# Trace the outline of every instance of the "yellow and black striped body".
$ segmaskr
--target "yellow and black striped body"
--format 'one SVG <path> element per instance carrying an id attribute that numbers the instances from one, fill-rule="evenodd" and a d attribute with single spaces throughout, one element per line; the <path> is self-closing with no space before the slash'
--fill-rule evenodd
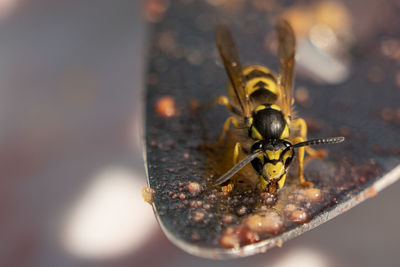
<path id="1" fill-rule="evenodd" d="M 246 81 L 246 85 L 245 89 L 248 96 L 249 95 L 251 101 L 253 105 L 266 104 L 274 104 L 278 98 L 279 92 L 279 88 L 277 83 L 277 79 L 276 75 L 267 68 L 263 66 L 257 65 L 252 65 L 247 67 L 243 69 L 243 74 Z"/>
<path id="2" fill-rule="evenodd" d="M 246 91 L 249 96 L 253 107 L 251 116 L 248 120 L 248 134 L 255 142 L 252 147 L 252 152 L 261 149 L 265 151 L 265 156 L 262 154 L 252 161 L 252 166 L 260 176 L 260 183 L 262 188 L 269 186 L 273 186 L 277 189 L 282 188 L 285 182 L 286 176 L 286 171 L 290 164 L 294 155 L 293 150 L 284 150 L 292 145 L 288 140 L 289 136 L 289 129 L 290 121 L 288 117 L 284 115 L 280 107 L 276 104 L 279 94 L 279 88 L 277 82 L 276 75 L 267 68 L 259 65 L 255 65 L 244 68 L 243 73 L 246 80 Z"/>
<path id="3" fill-rule="evenodd" d="M 286 171 L 294 155 L 293 150 L 284 150 L 292 144 L 288 141 L 289 135 L 289 129 L 290 121 L 288 117 L 284 115 L 281 109 L 276 103 L 279 96 L 279 90 L 276 75 L 267 68 L 259 65 L 254 65 L 245 68 L 243 72 L 246 82 L 245 90 L 250 99 L 252 106 L 252 113 L 250 118 L 248 118 L 248 134 L 255 142 L 250 150 L 254 152 L 259 149 L 263 150 L 265 154 L 260 154 L 256 159 L 252 161 L 252 166 L 260 176 L 260 181 L 261 187 L 265 188 L 270 184 L 276 187 L 276 189 L 282 188 L 285 182 L 286 175 Z"/>
<path id="4" fill-rule="evenodd" d="M 266 67 L 258 65 L 252 65 L 244 68 L 243 73 L 246 83 L 245 88 L 246 94 L 249 96 L 252 107 L 252 112 L 251 116 L 248 120 L 249 136 L 250 137 L 255 140 L 270 139 L 287 139 L 289 136 L 289 118 L 283 114 L 280 107 L 276 104 L 279 94 L 279 90 L 276 75 Z M 230 84 L 227 92 L 232 92 L 233 90 Z"/>
<path id="5" fill-rule="evenodd" d="M 277 101 L 279 94 L 279 88 L 277 82 L 277 78 L 276 74 L 271 71 L 266 67 L 259 65 L 252 65 L 243 69 L 243 75 L 245 82 L 245 87 L 246 95 L 249 96 L 252 108 L 253 109 L 262 104 L 273 104 Z M 228 82 L 228 91 L 230 102 L 238 105 L 236 94 L 230 82 Z"/>
<path id="6" fill-rule="evenodd" d="M 260 178 L 261 191 L 268 190 L 270 194 L 275 194 L 277 190 L 283 187 L 288 169 L 294 155 L 294 149 L 297 149 L 298 172 L 300 183 L 304 186 L 312 184 L 303 177 L 303 164 L 305 150 L 311 157 L 323 157 L 325 152 L 313 150 L 309 145 L 320 144 L 330 144 L 343 142 L 344 138 L 340 137 L 324 139 L 307 140 L 307 126 L 305 121 L 301 118 L 291 120 L 293 115 L 292 106 L 294 102 L 293 95 L 293 84 L 296 40 L 293 29 L 287 21 L 282 19 L 277 23 L 278 41 L 279 71 L 279 80 L 276 74 L 264 66 L 254 65 L 243 68 L 240 62 L 238 52 L 229 29 L 224 25 L 218 25 L 216 37 L 217 46 L 228 77 L 228 97 L 224 96 L 218 97 L 215 103 L 225 105 L 234 115 L 226 119 L 218 143 L 222 142 L 231 123 L 238 128 L 247 127 L 248 135 L 253 141 L 250 152 L 243 160 L 239 161 L 239 155 L 243 144 L 236 142 L 233 154 L 233 167 L 218 179 L 214 183 L 219 186 L 227 181 L 250 161 Z M 233 182 L 225 187 L 228 191 L 233 189 Z M 294 130 L 291 134 L 288 129 Z M 248 152 L 247 148 L 242 152 Z"/>

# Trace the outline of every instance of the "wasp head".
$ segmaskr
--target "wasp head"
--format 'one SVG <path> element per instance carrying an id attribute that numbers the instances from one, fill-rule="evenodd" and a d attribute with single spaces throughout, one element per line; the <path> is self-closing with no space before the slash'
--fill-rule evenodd
<path id="1" fill-rule="evenodd" d="M 289 166 L 294 156 L 294 150 L 292 145 L 289 141 L 272 139 L 273 140 L 262 140 L 255 143 L 252 147 L 252 151 L 262 150 L 264 152 L 251 162 L 255 170 L 262 176 L 266 183 L 278 183 L 280 189 L 283 186 L 285 175 Z"/>

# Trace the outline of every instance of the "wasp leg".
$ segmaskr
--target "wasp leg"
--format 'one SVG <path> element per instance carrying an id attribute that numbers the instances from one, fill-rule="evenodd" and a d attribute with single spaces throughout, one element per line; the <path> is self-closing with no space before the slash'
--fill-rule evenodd
<path id="1" fill-rule="evenodd" d="M 243 151 L 242 148 L 241 144 L 238 141 L 235 145 L 233 155 L 233 166 L 237 164 L 239 161 L 239 157 L 240 151 Z M 233 177 L 228 184 L 224 186 L 222 186 L 222 192 L 226 194 L 232 191 L 234 187 L 235 181 Z"/>
<path id="2" fill-rule="evenodd" d="M 239 161 L 239 157 L 240 151 L 244 152 L 243 151 L 242 147 L 240 143 L 241 142 L 237 142 L 235 145 L 234 149 L 233 160 L 233 164 L 236 165 Z"/>
<path id="3" fill-rule="evenodd" d="M 261 192 L 265 192 L 267 190 L 269 183 L 269 182 L 265 180 L 262 176 L 259 176 L 259 181 L 258 188 L 259 188 Z"/>
<path id="4" fill-rule="evenodd" d="M 216 105 L 222 105 L 226 107 L 229 111 L 239 116 L 241 115 L 240 111 L 238 109 L 231 105 L 228 98 L 226 96 L 222 95 L 218 97 L 211 103 L 211 107 L 214 107 Z"/>
<path id="5" fill-rule="evenodd" d="M 229 116 L 224 123 L 222 131 L 217 141 L 217 144 L 221 144 L 223 140 L 224 140 L 229 129 L 229 127 L 231 123 L 237 128 L 241 127 L 240 126 L 240 124 L 236 118 L 232 116 Z"/>
<path id="6" fill-rule="evenodd" d="M 297 155 L 298 165 L 298 174 L 301 185 L 305 186 L 312 185 L 312 183 L 308 181 L 304 178 L 303 169 L 304 155 L 305 151 L 305 147 L 300 147 L 299 146 Z M 304 138 L 300 136 L 293 139 L 293 144 L 294 144 L 305 141 L 305 138 Z"/>
<path id="7" fill-rule="evenodd" d="M 222 95 L 218 97 L 209 105 L 209 107 L 213 107 L 216 105 L 222 105 L 226 107 L 229 111 L 239 116 L 241 115 L 239 110 L 230 103 L 229 100 L 226 96 Z M 232 123 L 235 127 L 239 128 L 240 124 L 234 116 L 230 116 L 224 123 L 222 132 L 221 133 L 218 139 L 216 144 L 218 145 L 222 143 L 226 136 L 226 134 L 229 129 L 230 123 Z"/>
<path id="8" fill-rule="evenodd" d="M 300 137 L 304 138 L 303 139 L 302 141 L 297 141 L 299 142 L 306 141 L 307 139 L 307 126 L 305 120 L 301 118 L 299 118 L 293 121 L 293 123 L 294 127 L 299 129 L 300 133 Z M 314 149 L 308 146 L 304 147 L 304 148 L 308 155 L 309 155 L 313 158 L 324 159 L 326 156 L 326 150 L 321 149 L 317 150 Z"/>
<path id="9" fill-rule="evenodd" d="M 324 150 L 317 150 L 311 148 L 311 147 L 305 146 L 307 147 L 299 147 L 298 150 L 298 154 L 297 158 L 298 162 L 298 174 L 301 185 L 305 186 L 312 185 L 312 183 L 308 181 L 304 178 L 303 170 L 304 166 L 304 156 L 305 152 L 311 156 L 309 157 L 322 159 L 326 157 L 326 151 Z M 307 140 L 307 126 L 305 120 L 301 118 L 297 119 L 293 121 L 293 126 L 298 129 L 299 129 L 300 133 L 300 136 L 295 138 L 292 140 L 293 144 L 303 142 Z"/>

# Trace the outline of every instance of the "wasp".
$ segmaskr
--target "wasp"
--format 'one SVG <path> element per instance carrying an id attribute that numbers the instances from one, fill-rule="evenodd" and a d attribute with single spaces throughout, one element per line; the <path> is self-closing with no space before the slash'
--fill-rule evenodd
<path id="1" fill-rule="evenodd" d="M 252 65 L 242 68 L 236 47 L 229 29 L 226 25 L 218 25 L 216 33 L 217 47 L 228 77 L 227 96 L 221 96 L 216 99 L 217 103 L 225 106 L 233 115 L 226 119 L 219 139 L 219 143 L 224 139 L 231 124 L 238 128 L 246 128 L 248 137 L 253 141 L 251 147 L 245 151 L 240 142 L 236 142 L 233 153 L 233 167 L 215 181 L 213 185 L 221 185 L 231 180 L 227 186 L 231 191 L 234 185 L 231 178 L 246 165 L 250 163 L 259 177 L 259 188 L 273 195 L 284 186 L 288 170 L 297 152 L 298 174 L 300 184 L 304 186 L 313 184 L 306 180 L 303 174 L 304 156 L 306 151 L 311 157 L 324 157 L 324 150 L 314 150 L 310 145 L 339 143 L 344 141 L 344 137 L 338 137 L 322 138 L 307 140 L 307 126 L 305 120 L 300 117 L 296 117 L 293 111 L 294 100 L 293 95 L 293 82 L 295 62 L 295 53 L 296 39 L 291 25 L 285 19 L 280 19 L 277 24 L 279 68 L 279 76 L 265 66 L 257 65 Z M 240 152 L 248 154 L 245 158 L 239 161 Z"/>

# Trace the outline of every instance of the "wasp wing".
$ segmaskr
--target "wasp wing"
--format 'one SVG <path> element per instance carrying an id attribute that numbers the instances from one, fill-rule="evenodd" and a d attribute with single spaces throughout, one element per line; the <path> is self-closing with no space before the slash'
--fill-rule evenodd
<path id="1" fill-rule="evenodd" d="M 217 46 L 228 76 L 234 91 L 234 94 L 240 107 L 243 117 L 249 118 L 251 113 L 249 96 L 246 94 L 245 87 L 245 80 L 239 58 L 238 54 L 237 49 L 233 40 L 232 35 L 229 29 L 226 25 L 218 25 L 216 35 Z"/>
<path id="2" fill-rule="evenodd" d="M 290 116 L 292 112 L 293 96 L 293 81 L 294 75 L 295 53 L 296 40 L 295 37 L 294 32 L 290 24 L 286 20 L 282 19 L 278 22 L 277 29 L 279 46 L 278 51 L 279 55 L 279 67 L 280 73 L 279 77 L 280 95 L 280 103 L 284 114 Z"/>
<path id="3" fill-rule="evenodd" d="M 223 175 L 214 182 L 214 185 L 219 185 L 227 181 L 235 174 L 239 171 L 246 165 L 253 160 L 260 154 L 264 152 L 261 150 L 258 151 L 248 156 L 238 163 Z"/>

